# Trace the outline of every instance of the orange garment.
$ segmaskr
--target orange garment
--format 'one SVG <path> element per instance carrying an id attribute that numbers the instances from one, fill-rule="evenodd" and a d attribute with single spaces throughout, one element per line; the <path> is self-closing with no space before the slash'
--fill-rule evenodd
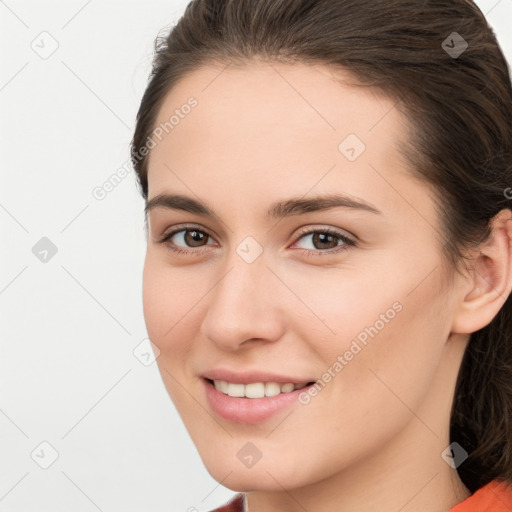
<path id="1" fill-rule="evenodd" d="M 497 479 L 495 479 L 479 489 L 474 493 L 447 512 L 512 512 L 512 485 Z M 243 507 L 244 497 L 243 493 L 238 493 L 228 502 L 223 506 L 210 512 L 243 512 Z"/>
<path id="2" fill-rule="evenodd" d="M 495 479 L 479 489 L 473 494 L 451 509 L 447 512 L 512 512 L 512 485 L 500 480 Z"/>

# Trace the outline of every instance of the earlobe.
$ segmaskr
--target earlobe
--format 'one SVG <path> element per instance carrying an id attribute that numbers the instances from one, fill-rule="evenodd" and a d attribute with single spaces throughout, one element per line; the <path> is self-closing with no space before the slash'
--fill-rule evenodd
<path id="1" fill-rule="evenodd" d="M 508 209 L 502 209 L 490 222 L 491 232 L 487 240 L 478 247 L 471 271 L 465 278 L 465 286 L 461 287 L 461 298 L 453 319 L 452 332 L 468 334 L 475 332 L 488 325 L 500 310 L 512 290 L 512 211 Z"/>

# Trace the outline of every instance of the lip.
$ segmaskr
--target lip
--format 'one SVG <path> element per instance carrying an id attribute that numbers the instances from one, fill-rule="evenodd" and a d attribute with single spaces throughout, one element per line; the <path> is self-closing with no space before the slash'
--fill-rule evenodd
<path id="1" fill-rule="evenodd" d="M 232 397 L 217 390 L 211 382 L 205 378 L 202 378 L 207 400 L 213 412 L 224 419 L 232 422 L 244 424 L 252 424 L 264 422 L 274 415 L 298 402 L 299 394 L 307 390 L 309 386 L 289 392 L 270 397 L 256 398 L 252 398 Z M 257 382 L 253 380 L 249 382 Z"/>
<path id="2" fill-rule="evenodd" d="M 260 382 L 266 383 L 269 382 L 274 382 L 282 384 L 288 383 L 299 384 L 306 384 L 310 382 L 314 382 L 318 379 L 314 378 L 306 379 L 269 373 L 268 372 L 252 371 L 241 373 L 236 373 L 229 370 L 221 369 L 213 369 L 203 374 L 202 377 L 206 379 L 215 380 L 220 380 L 232 383 L 246 384 Z"/>

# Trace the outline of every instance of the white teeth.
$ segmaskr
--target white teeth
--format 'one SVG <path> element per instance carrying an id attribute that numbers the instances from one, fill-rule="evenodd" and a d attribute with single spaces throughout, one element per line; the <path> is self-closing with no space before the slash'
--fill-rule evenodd
<path id="1" fill-rule="evenodd" d="M 246 386 L 242 385 L 240 386 L 245 387 L 245 391 L 244 396 L 248 398 L 260 398 L 265 396 L 265 384 L 261 383 L 252 383 L 245 385 Z"/>
<path id="2" fill-rule="evenodd" d="M 287 393 L 305 387 L 307 384 L 297 384 L 289 383 L 281 384 L 273 382 L 262 383 L 262 382 L 251 383 L 246 385 L 237 383 L 229 383 L 225 381 L 214 380 L 214 385 L 217 390 L 223 393 L 233 397 L 261 398 L 275 396 L 281 393 Z"/>
<path id="3" fill-rule="evenodd" d="M 243 397 L 245 396 L 244 391 L 244 386 L 243 384 L 233 383 L 228 383 L 227 392 L 228 395 L 234 397 Z"/>
<path id="4" fill-rule="evenodd" d="M 281 393 L 281 386 L 277 383 L 273 382 L 269 382 L 265 384 L 265 396 L 275 396 Z"/>
<path id="5" fill-rule="evenodd" d="M 214 383 L 216 389 L 226 394 L 227 394 L 228 388 L 228 383 L 225 381 L 219 381 L 215 380 Z"/>

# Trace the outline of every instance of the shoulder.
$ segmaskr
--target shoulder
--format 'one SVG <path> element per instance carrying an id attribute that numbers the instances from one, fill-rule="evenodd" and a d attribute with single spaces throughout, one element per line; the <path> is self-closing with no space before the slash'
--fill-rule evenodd
<path id="1" fill-rule="evenodd" d="M 244 512 L 244 497 L 243 493 L 238 493 L 228 502 L 224 505 L 209 512 Z"/>

